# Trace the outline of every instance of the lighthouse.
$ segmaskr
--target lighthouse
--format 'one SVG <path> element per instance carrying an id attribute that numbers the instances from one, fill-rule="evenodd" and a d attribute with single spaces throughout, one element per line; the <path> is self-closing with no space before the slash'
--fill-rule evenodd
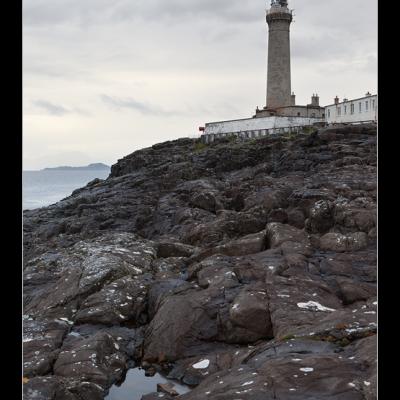
<path id="1" fill-rule="evenodd" d="M 263 108 L 256 107 L 255 113 L 252 118 L 213 122 L 206 123 L 204 129 L 202 127 L 203 136 L 205 141 L 212 141 L 216 137 L 223 137 L 228 134 L 243 137 L 258 137 L 276 132 L 282 129 L 286 131 L 304 126 L 311 126 L 315 124 L 325 123 L 325 109 L 319 105 L 319 97 L 316 93 L 312 95 L 310 103 L 305 105 L 296 105 L 296 96 L 291 87 L 290 27 L 293 20 L 293 13 L 288 7 L 288 0 L 268 0 L 272 3 L 266 11 L 266 21 L 268 25 L 268 54 L 266 102 Z"/>
<path id="2" fill-rule="evenodd" d="M 269 28 L 268 41 L 268 61 L 267 90 L 266 109 L 273 110 L 284 107 L 292 106 L 291 77 L 290 35 L 290 26 L 293 19 L 292 11 L 288 9 L 288 0 L 272 0 L 270 9 L 267 10 L 266 19 Z"/>

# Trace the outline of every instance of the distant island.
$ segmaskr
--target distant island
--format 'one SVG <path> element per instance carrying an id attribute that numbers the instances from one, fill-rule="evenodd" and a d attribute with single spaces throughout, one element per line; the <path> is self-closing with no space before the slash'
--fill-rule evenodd
<path id="1" fill-rule="evenodd" d="M 86 166 L 73 167 L 71 166 L 62 166 L 50 168 L 46 168 L 42 169 L 43 171 L 54 170 L 109 170 L 110 166 L 107 165 L 102 163 L 93 163 Z"/>

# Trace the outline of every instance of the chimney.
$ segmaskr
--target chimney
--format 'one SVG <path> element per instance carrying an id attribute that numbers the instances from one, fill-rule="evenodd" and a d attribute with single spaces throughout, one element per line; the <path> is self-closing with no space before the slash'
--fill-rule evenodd
<path id="1" fill-rule="evenodd" d="M 335 105 L 339 104 L 339 99 L 337 95 L 334 100 Z"/>
<path id="2" fill-rule="evenodd" d="M 371 94 L 369 91 L 368 91 L 365 96 L 367 97 L 372 95 Z"/>
<path id="3" fill-rule="evenodd" d="M 317 94 L 313 94 L 311 101 L 311 105 L 317 107 L 319 107 L 319 96 Z"/>
<path id="4" fill-rule="evenodd" d="M 291 106 L 295 106 L 296 104 L 296 94 L 295 96 L 294 92 L 292 92 L 291 99 Z"/>

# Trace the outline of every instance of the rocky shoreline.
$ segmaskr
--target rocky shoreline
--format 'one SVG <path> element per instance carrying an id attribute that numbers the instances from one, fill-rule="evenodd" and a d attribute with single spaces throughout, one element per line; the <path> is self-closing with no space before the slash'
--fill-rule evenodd
<path id="1" fill-rule="evenodd" d="M 308 134 L 279 136 L 247 141 L 222 140 L 206 145 L 195 139 L 183 139 L 159 144 L 133 153 L 112 166 L 110 178 L 93 181 L 67 198 L 49 207 L 24 212 L 24 400 L 103 400 L 112 384 L 122 381 L 128 369 L 138 365 L 166 373 L 170 377 L 193 387 L 189 393 L 175 397 L 162 393 L 150 393 L 142 399 L 223 400 L 313 399 L 376 400 L 376 125 L 323 128 Z"/>

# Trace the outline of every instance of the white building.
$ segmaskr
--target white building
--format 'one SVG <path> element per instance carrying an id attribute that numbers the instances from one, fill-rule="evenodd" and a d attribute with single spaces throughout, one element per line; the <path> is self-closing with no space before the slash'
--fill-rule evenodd
<path id="1" fill-rule="evenodd" d="M 334 98 L 335 103 L 325 107 L 325 119 L 327 124 L 344 123 L 351 123 L 376 122 L 378 114 L 378 96 L 367 93 L 364 97 L 352 100 L 344 99 L 341 103 L 338 97 Z"/>
<path id="2" fill-rule="evenodd" d="M 324 124 L 325 122 L 324 118 L 302 117 L 290 117 L 274 116 L 270 117 L 262 117 L 206 123 L 205 128 L 201 128 L 204 132 L 201 139 L 206 143 L 212 142 L 216 139 L 225 137 L 234 136 L 242 138 L 257 138 L 275 134 L 287 133 L 294 132 L 294 133 L 302 131 L 302 128 L 316 124 Z"/>
<path id="3" fill-rule="evenodd" d="M 206 123 L 204 134 L 221 134 L 230 133 L 253 132 L 261 130 L 272 130 L 281 128 L 309 126 L 319 122 L 324 122 L 324 119 L 320 119 L 308 117 L 275 117 L 253 118 L 234 120 Z"/>

